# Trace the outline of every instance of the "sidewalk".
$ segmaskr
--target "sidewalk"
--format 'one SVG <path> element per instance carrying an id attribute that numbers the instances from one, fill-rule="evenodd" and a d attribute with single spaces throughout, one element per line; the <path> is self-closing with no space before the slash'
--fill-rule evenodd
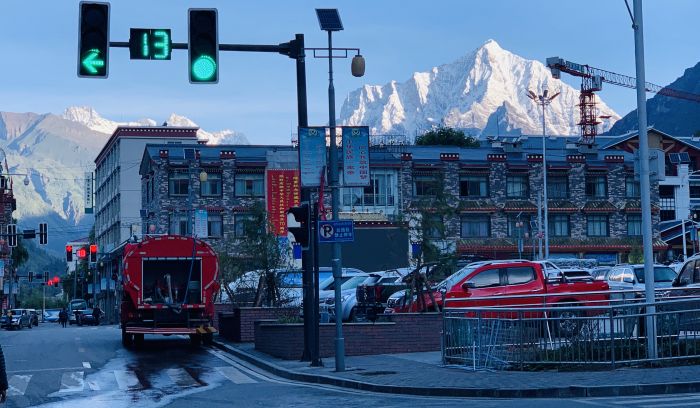
<path id="1" fill-rule="evenodd" d="M 215 345 L 239 358 L 280 377 L 296 381 L 325 384 L 368 391 L 429 396 L 509 398 L 524 397 L 543 398 L 587 397 L 700 392 L 700 365 L 659 368 L 624 368 L 606 371 L 564 372 L 551 371 L 531 372 L 499 371 L 471 371 L 462 367 L 442 366 L 440 352 L 434 352 L 346 357 L 346 372 L 334 373 L 334 358 L 323 359 L 324 368 L 310 367 L 308 362 L 281 360 L 256 351 L 251 343 L 231 343 L 224 339 L 216 338 Z"/>

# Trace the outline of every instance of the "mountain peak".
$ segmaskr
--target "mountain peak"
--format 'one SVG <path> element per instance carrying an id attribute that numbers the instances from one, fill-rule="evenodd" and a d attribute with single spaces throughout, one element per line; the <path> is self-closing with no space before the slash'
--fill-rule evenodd
<path id="1" fill-rule="evenodd" d="M 478 50 L 483 50 L 481 49 L 487 50 L 493 52 L 501 52 L 505 50 L 498 44 L 496 40 L 492 39 L 489 39 L 483 43 L 479 48 Z"/>
<path id="2" fill-rule="evenodd" d="M 187 127 L 199 127 L 196 123 L 190 119 L 184 116 L 178 115 L 173 113 L 167 118 L 166 122 L 168 126 Z"/>
<path id="3" fill-rule="evenodd" d="M 101 119 L 101 117 L 92 107 L 86 106 L 71 106 L 67 107 L 61 115 L 62 118 L 76 122 L 85 124 L 89 123 L 92 119 Z"/>

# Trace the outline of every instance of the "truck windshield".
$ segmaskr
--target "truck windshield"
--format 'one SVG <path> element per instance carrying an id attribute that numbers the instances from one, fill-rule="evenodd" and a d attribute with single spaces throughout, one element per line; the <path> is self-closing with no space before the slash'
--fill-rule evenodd
<path id="1" fill-rule="evenodd" d="M 674 270 L 668 267 L 654 267 L 654 282 L 672 282 L 677 276 Z M 644 276 L 644 268 L 635 268 L 634 270 L 638 283 L 645 283 Z"/>

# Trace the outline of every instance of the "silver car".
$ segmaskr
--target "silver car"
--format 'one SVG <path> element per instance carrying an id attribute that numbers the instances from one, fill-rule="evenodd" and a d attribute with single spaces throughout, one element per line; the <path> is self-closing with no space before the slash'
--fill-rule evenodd
<path id="1" fill-rule="evenodd" d="M 644 265 L 639 264 L 633 265 L 619 265 L 612 268 L 607 275 L 607 282 L 611 291 L 638 291 L 634 293 L 632 292 L 611 295 L 611 299 L 631 299 L 637 297 L 643 297 L 643 293 L 645 288 L 644 271 Z M 654 288 L 659 289 L 670 288 L 677 276 L 676 272 L 672 268 L 662 265 L 654 265 Z"/>

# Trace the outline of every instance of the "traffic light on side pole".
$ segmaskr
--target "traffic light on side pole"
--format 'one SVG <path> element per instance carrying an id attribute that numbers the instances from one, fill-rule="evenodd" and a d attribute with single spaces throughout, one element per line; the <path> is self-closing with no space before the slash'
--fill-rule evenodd
<path id="1" fill-rule="evenodd" d="M 66 245 L 65 250 L 66 248 L 66 261 L 68 262 L 72 262 L 73 260 L 73 247 L 70 245 Z"/>
<path id="2" fill-rule="evenodd" d="M 47 223 L 40 223 L 39 226 L 39 241 L 40 245 L 46 245 L 48 240 L 48 227 Z"/>
<path id="3" fill-rule="evenodd" d="M 16 247 L 17 245 L 17 231 L 16 224 L 8 224 L 7 226 L 7 230 L 8 246 L 11 247 Z"/>
<path id="4" fill-rule="evenodd" d="M 109 32 L 109 3 L 103 2 L 94 2 L 82 1 L 79 6 L 79 35 L 78 58 L 78 76 L 85 78 L 106 78 L 108 74 Z"/>
<path id="5" fill-rule="evenodd" d="M 97 255 L 98 249 L 97 245 L 93 244 L 91 244 L 89 250 L 90 248 L 90 257 L 89 261 L 92 263 L 96 263 L 97 261 Z"/>
<path id="6" fill-rule="evenodd" d="M 208 84 L 213 84 L 218 83 L 218 56 L 219 46 L 218 42 L 217 9 L 189 9 L 188 29 L 189 31 L 188 43 L 189 63 L 189 81 L 193 84 L 203 83 Z"/>
<path id="7" fill-rule="evenodd" d="M 296 207 L 291 207 L 287 212 L 293 216 L 295 226 L 288 216 L 288 231 L 293 235 L 296 242 L 305 250 L 309 248 L 310 236 L 310 208 L 308 203 L 305 202 Z"/>

